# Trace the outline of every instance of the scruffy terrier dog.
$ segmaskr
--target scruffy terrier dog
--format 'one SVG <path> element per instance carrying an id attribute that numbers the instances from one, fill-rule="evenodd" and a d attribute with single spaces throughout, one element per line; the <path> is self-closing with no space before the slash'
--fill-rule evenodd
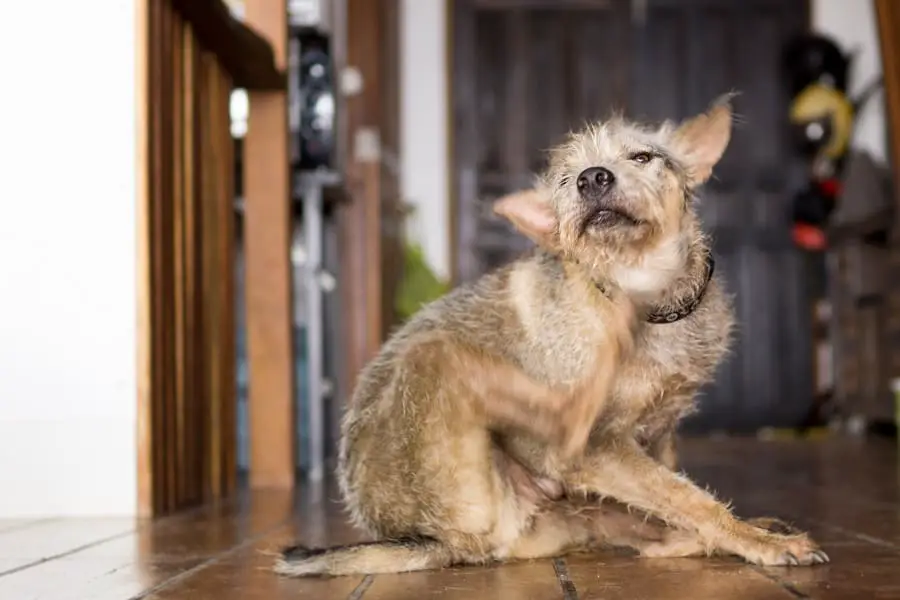
<path id="1" fill-rule="evenodd" d="M 729 143 L 732 120 L 729 98 L 722 98 L 705 113 L 679 125 L 643 126 L 615 118 L 573 135 L 551 153 L 550 167 L 534 189 L 501 199 L 494 208 L 538 244 L 534 253 L 456 290 L 423 309 L 386 343 L 362 374 L 344 420 L 339 473 L 342 491 L 354 521 L 378 541 L 325 549 L 288 548 L 275 569 L 291 576 L 388 573 L 549 556 L 606 545 L 630 547 L 646 558 L 731 554 L 760 565 L 813 565 L 829 559 L 805 533 L 771 527 L 777 520 L 742 521 L 710 494 L 674 470 L 673 437 L 678 421 L 693 409 L 696 390 L 710 379 L 727 348 L 733 323 L 731 303 L 713 274 L 713 261 L 695 211 L 695 190 L 708 179 Z"/>

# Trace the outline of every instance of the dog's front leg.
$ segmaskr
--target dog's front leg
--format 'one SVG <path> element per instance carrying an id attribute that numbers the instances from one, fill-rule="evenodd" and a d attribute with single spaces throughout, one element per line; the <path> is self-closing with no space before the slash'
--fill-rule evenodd
<path id="1" fill-rule="evenodd" d="M 595 421 L 603 407 L 613 381 L 619 354 L 618 348 L 612 348 L 602 354 L 586 382 L 556 386 L 537 380 L 509 360 L 466 346 L 451 339 L 436 337 L 431 340 L 417 344 L 406 358 L 411 369 L 421 374 L 442 378 L 446 387 L 452 390 L 457 418 L 473 418 L 484 429 L 493 430 L 510 428 L 526 432 L 558 448 L 560 455 L 566 459 L 583 454 Z"/>
<path id="2" fill-rule="evenodd" d="M 827 562 L 828 558 L 807 535 L 781 535 L 758 528 L 733 516 L 728 508 L 709 493 L 701 489 L 685 476 L 674 472 L 645 454 L 633 441 L 623 441 L 594 449 L 564 475 L 563 480 L 567 490 L 613 498 L 622 503 L 649 513 L 677 528 L 696 533 L 700 544 L 709 552 L 718 551 L 737 555 L 752 563 L 764 565 L 809 565 Z"/>
<path id="3" fill-rule="evenodd" d="M 642 443 L 641 446 L 650 457 L 659 462 L 671 470 L 675 470 L 677 466 L 677 457 L 676 438 L 677 434 L 674 426 Z"/>

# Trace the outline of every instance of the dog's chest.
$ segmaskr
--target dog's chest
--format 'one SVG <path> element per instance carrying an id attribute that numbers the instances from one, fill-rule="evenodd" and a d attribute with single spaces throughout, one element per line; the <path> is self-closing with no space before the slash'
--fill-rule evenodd
<path id="1" fill-rule="evenodd" d="M 667 324 L 645 324 L 637 337 L 633 355 L 625 362 L 617 379 L 613 395 L 613 402 L 618 415 L 618 426 L 637 429 L 657 429 L 679 419 L 692 410 L 695 393 L 700 386 L 712 380 L 716 369 L 726 350 L 731 325 L 730 316 L 726 311 L 706 311 L 678 322 Z"/>
<path id="2" fill-rule="evenodd" d="M 598 353 L 603 351 L 604 342 L 597 342 L 600 334 L 589 325 L 583 326 L 581 332 L 571 323 L 560 320 L 546 326 L 547 334 L 529 345 L 526 351 L 519 353 L 522 366 L 530 375 L 553 385 L 565 385 L 583 380 L 589 376 L 597 360 Z"/>
<path id="3" fill-rule="evenodd" d="M 518 310 L 519 318 L 525 333 L 511 350 L 520 365 L 529 375 L 552 385 L 567 385 L 582 381 L 590 377 L 601 353 L 610 351 L 611 340 L 607 325 L 590 306 L 561 295 L 541 302 L 522 302 Z M 520 298 L 527 297 L 525 293 Z"/>
<path id="4" fill-rule="evenodd" d="M 647 325 L 647 330 L 637 338 L 633 354 L 624 363 L 615 388 L 615 395 L 629 401 L 640 397 L 642 403 L 660 394 L 666 383 L 675 376 L 692 380 L 689 358 L 692 344 L 686 340 L 673 340 L 666 336 L 660 336 L 652 328 L 659 326 Z"/>

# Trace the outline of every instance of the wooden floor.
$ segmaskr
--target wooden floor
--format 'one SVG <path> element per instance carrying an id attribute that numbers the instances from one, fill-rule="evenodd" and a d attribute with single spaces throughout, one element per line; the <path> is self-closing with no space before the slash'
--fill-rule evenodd
<path id="1" fill-rule="evenodd" d="M 900 475 L 895 444 L 881 441 L 766 442 L 762 441 L 689 441 L 684 450 L 685 467 L 692 476 L 735 502 L 736 511 L 743 516 L 778 515 L 812 531 L 832 558 L 832 565 L 815 568 L 758 568 L 727 559 L 644 560 L 608 553 L 484 568 L 464 568 L 429 573 L 322 580 L 286 580 L 271 574 L 272 552 L 297 538 L 309 545 L 350 542 L 359 538 L 346 524 L 333 492 L 259 493 L 225 504 L 149 523 L 124 519 L 0 521 L 0 600 L 239 599 L 243 600 L 314 599 L 416 600 L 434 598 L 449 600 L 638 599 L 671 600 L 781 599 L 802 598 L 839 599 L 900 598 Z"/>

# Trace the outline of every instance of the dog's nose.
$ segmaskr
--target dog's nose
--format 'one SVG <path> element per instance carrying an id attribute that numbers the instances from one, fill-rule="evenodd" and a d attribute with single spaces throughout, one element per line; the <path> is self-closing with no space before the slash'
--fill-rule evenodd
<path id="1" fill-rule="evenodd" d="M 602 167 L 592 167 L 583 171 L 577 178 L 577 187 L 580 193 L 585 194 L 596 194 L 605 191 L 615 180 L 615 176 L 609 169 Z"/>

